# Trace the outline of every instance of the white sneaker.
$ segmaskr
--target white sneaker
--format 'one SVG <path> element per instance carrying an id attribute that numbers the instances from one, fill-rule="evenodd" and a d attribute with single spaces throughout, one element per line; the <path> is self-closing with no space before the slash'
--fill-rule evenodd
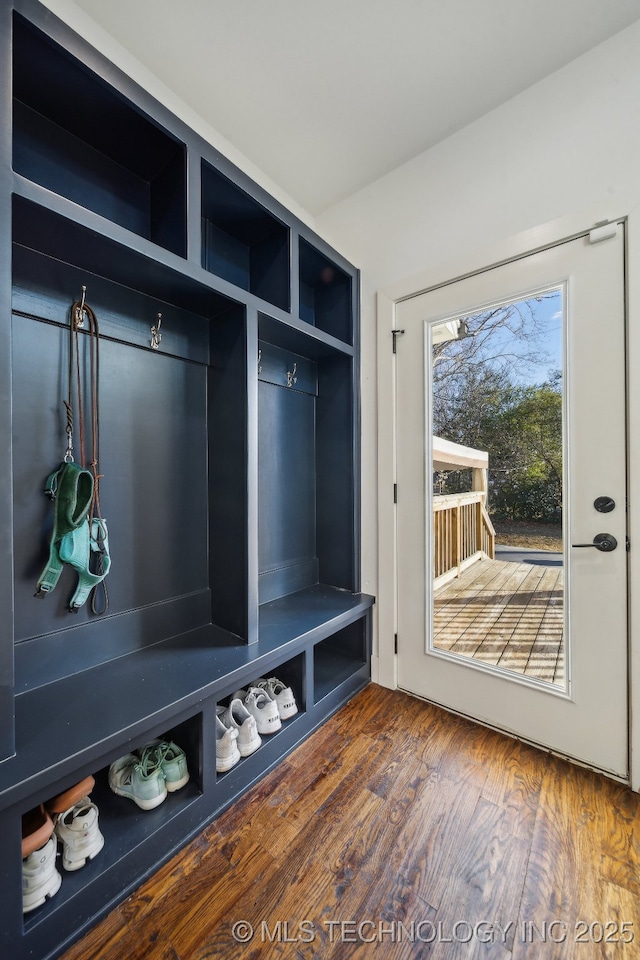
<path id="1" fill-rule="evenodd" d="M 93 859 L 104 846 L 104 838 L 98 827 L 98 807 L 85 796 L 65 812 L 59 815 L 56 821 L 55 834 L 61 840 L 63 845 L 62 864 L 65 870 L 72 871 L 82 868 L 88 860 Z"/>
<path id="2" fill-rule="evenodd" d="M 62 882 L 62 877 L 56 868 L 55 863 L 57 844 L 56 839 L 53 835 L 44 846 L 28 855 L 22 862 L 23 913 L 27 913 L 45 903 L 46 898 L 52 898 L 58 891 Z"/>
<path id="3" fill-rule="evenodd" d="M 241 756 L 237 745 L 238 733 L 237 729 L 229 729 L 222 722 L 219 716 L 216 715 L 216 769 L 219 773 L 224 772 L 230 769 L 239 761 Z"/>
<path id="4" fill-rule="evenodd" d="M 276 701 L 280 718 L 284 720 L 288 719 L 298 713 L 298 709 L 294 694 L 291 688 L 286 686 L 283 682 L 275 677 L 266 679 L 260 678 L 251 684 L 251 686 L 265 691 L 272 699 Z"/>
<path id="5" fill-rule="evenodd" d="M 269 735 L 278 731 L 281 727 L 281 721 L 276 701 L 263 690 L 251 686 L 248 691 L 240 690 L 235 693 L 232 699 L 240 699 L 248 711 L 256 720 L 258 734 Z"/>
<path id="6" fill-rule="evenodd" d="M 257 750 L 262 742 L 258 733 L 256 719 L 246 708 L 240 699 L 231 699 L 230 705 L 226 708 L 222 706 L 217 706 L 217 713 L 225 727 L 237 730 L 237 744 L 239 752 L 242 757 L 248 756 Z"/>

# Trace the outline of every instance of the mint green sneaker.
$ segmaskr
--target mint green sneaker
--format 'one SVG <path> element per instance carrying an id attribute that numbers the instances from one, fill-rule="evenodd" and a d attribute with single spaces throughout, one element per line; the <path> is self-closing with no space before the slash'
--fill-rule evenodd
<path id="1" fill-rule="evenodd" d="M 131 753 L 120 758 L 109 767 L 108 778 L 110 789 L 118 795 L 132 799 L 142 810 L 151 810 L 163 802 L 167 795 L 167 790 L 163 772 L 154 755 L 148 753 L 143 759 Z"/>
<path id="2" fill-rule="evenodd" d="M 165 780 L 165 785 L 168 792 L 173 792 L 179 790 L 187 784 L 190 778 L 185 752 L 177 745 L 171 741 L 156 739 L 151 741 L 137 751 L 142 761 L 149 755 L 162 770 Z"/>

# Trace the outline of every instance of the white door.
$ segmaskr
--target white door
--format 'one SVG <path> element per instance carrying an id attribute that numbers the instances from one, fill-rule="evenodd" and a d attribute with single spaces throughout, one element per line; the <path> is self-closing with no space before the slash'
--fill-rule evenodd
<path id="1" fill-rule="evenodd" d="M 628 769 L 624 267 L 623 225 L 618 225 L 615 236 L 598 241 L 589 234 L 397 303 L 396 404 L 398 686 L 404 690 L 624 779 Z"/>

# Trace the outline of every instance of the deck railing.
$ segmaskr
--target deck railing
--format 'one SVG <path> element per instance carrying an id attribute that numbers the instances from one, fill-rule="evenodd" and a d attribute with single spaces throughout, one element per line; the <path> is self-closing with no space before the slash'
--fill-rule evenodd
<path id="1" fill-rule="evenodd" d="M 436 495 L 433 499 L 434 547 L 434 587 L 438 587 L 460 575 L 471 564 L 483 558 L 495 559 L 495 531 L 485 505 L 485 495 L 481 490 L 473 492 L 449 495 Z"/>

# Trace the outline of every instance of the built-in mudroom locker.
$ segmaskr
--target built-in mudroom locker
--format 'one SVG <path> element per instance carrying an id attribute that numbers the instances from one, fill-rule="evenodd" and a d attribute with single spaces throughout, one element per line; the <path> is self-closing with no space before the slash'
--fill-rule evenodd
<path id="1" fill-rule="evenodd" d="M 370 680 L 371 597 L 360 593 L 358 272 L 352 265 L 42 6 L 30 0 L 0 1 L 0 367 L 0 566 L 0 790 L 2 955 L 17 960 L 54 958 L 125 896 Z"/>

